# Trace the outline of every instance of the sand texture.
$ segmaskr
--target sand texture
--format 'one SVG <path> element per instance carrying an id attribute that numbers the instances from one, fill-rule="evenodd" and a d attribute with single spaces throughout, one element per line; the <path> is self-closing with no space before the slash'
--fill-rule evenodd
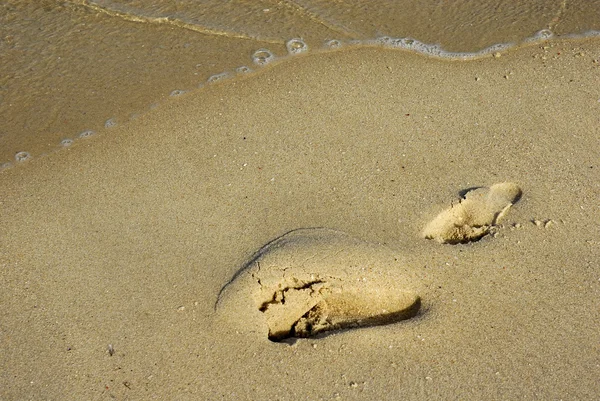
<path id="1" fill-rule="evenodd" d="M 202 93 L 185 94 L 132 121 L 43 158 L 34 159 L 0 173 L 0 399 L 121 400 L 136 399 L 205 400 L 596 399 L 600 393 L 600 131 L 600 42 L 591 39 L 535 45 L 474 61 L 444 61 L 399 51 L 366 48 L 300 57 L 250 76 L 208 86 Z"/>
<path id="2" fill-rule="evenodd" d="M 239 331 L 265 336 L 274 341 L 280 341 L 290 338 L 307 338 L 326 332 L 350 328 L 389 324 L 416 316 L 421 302 L 418 294 L 421 280 L 411 272 L 384 246 L 364 242 L 339 231 L 321 228 L 294 230 L 272 241 L 258 251 L 247 265 L 222 289 L 217 305 L 217 313 L 227 320 L 226 325 L 237 327 Z"/>

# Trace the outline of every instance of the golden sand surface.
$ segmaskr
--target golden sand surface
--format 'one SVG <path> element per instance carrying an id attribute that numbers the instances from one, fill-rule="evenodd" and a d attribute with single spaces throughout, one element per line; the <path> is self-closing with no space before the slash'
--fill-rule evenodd
<path id="1" fill-rule="evenodd" d="M 2 172 L 0 182 L 0 399 L 27 399 L 322 400 L 335 399 L 593 399 L 600 391 L 600 307 L 600 192 L 598 122 L 600 107 L 600 42 L 593 39 L 545 43 L 469 62 L 436 60 L 405 52 L 366 48 L 302 57 L 250 77 L 211 85 L 201 95 L 190 93 L 101 135 L 82 140 L 67 149 Z M 364 283 L 370 287 L 361 296 L 383 304 L 392 289 L 419 296 L 419 313 L 392 324 L 329 331 L 325 334 L 279 342 L 269 340 L 267 318 L 291 317 L 281 302 L 292 289 L 300 303 L 333 305 L 340 316 L 354 299 L 343 292 Z M 477 210 L 485 210 L 490 229 L 480 240 L 454 244 L 423 237 L 425 227 L 445 213 L 478 222 Z M 295 229 L 318 227 L 344 232 L 354 240 L 298 240 L 303 254 L 296 254 L 294 239 L 276 248 L 262 246 Z M 258 306 L 254 282 L 238 271 L 262 261 L 267 273 L 255 276 L 280 288 Z M 233 322 L 238 305 L 251 311 Z M 394 258 L 381 256 L 377 247 L 384 247 Z M 227 297 L 227 306 L 219 308 L 218 298 Z M 310 292 L 326 297 L 311 301 Z M 362 249 L 377 249 L 368 258 Z M 294 266 L 276 272 L 284 262 Z M 511 189 L 497 197 L 497 188 Z M 334 290 L 322 290 L 333 281 Z"/>

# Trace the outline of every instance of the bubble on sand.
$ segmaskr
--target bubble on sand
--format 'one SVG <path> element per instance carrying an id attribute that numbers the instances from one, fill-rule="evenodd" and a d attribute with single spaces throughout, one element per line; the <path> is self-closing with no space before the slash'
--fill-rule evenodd
<path id="1" fill-rule="evenodd" d="M 453 52 L 444 50 L 437 44 L 430 44 L 424 43 L 416 39 L 408 37 L 402 38 L 395 38 L 387 36 L 383 36 L 372 40 L 361 41 L 359 44 L 379 45 L 388 48 L 396 48 L 409 50 L 430 56 L 453 59 L 461 59 L 465 60 L 480 57 L 490 53 L 494 53 L 511 48 L 515 44 L 506 43 L 496 44 L 482 50 L 475 52 Z"/>
<path id="2" fill-rule="evenodd" d="M 68 138 L 64 138 L 60 143 L 60 145 L 64 147 L 68 147 L 72 145 L 74 143 L 73 139 Z"/>
<path id="3" fill-rule="evenodd" d="M 295 38 L 290 40 L 286 43 L 286 47 L 287 49 L 289 54 L 293 55 L 302 53 L 308 51 L 308 45 L 301 39 L 299 38 Z"/>
<path id="4" fill-rule="evenodd" d="M 527 38 L 522 42 L 525 43 L 529 43 L 542 42 L 550 39 L 554 37 L 554 33 L 550 30 L 548 29 L 544 29 L 535 33 L 532 37 Z"/>
<path id="5" fill-rule="evenodd" d="M 341 41 L 336 39 L 332 39 L 325 42 L 325 47 L 331 49 L 336 49 L 341 47 L 342 46 L 342 42 Z"/>
<path id="6" fill-rule="evenodd" d="M 7 162 L 0 164 L 0 171 L 13 167 L 13 164 L 10 162 Z"/>
<path id="7" fill-rule="evenodd" d="M 19 162 L 23 162 L 28 160 L 32 158 L 31 154 L 25 151 L 20 151 L 15 154 L 15 161 Z"/>
<path id="8" fill-rule="evenodd" d="M 174 97 L 180 96 L 186 93 L 186 91 L 184 90 L 178 90 L 178 89 L 170 92 L 169 96 Z"/>
<path id="9" fill-rule="evenodd" d="M 207 84 L 211 84 L 216 83 L 216 82 L 227 78 L 230 77 L 230 73 L 228 72 L 225 72 L 217 74 L 210 76 L 207 80 Z"/>
<path id="10" fill-rule="evenodd" d="M 383 36 L 375 39 L 375 43 L 382 45 L 390 45 L 393 40 L 391 37 L 387 36 Z"/>
<path id="11" fill-rule="evenodd" d="M 411 38 L 401 38 L 399 39 L 394 39 L 389 42 L 388 45 L 405 49 L 411 49 L 419 51 L 422 51 L 435 46 L 431 45 L 427 45 L 415 39 Z"/>
<path id="12" fill-rule="evenodd" d="M 236 73 L 240 74 L 244 74 L 248 73 L 252 71 L 249 67 L 245 66 L 241 66 L 235 69 Z"/>
<path id="13" fill-rule="evenodd" d="M 269 50 L 267 49 L 261 48 L 254 52 L 253 56 L 252 54 L 252 59 L 255 64 L 260 65 L 264 65 L 268 64 L 274 60 L 275 58 L 274 54 Z"/>
<path id="14" fill-rule="evenodd" d="M 402 38 L 396 43 L 400 46 L 402 46 L 406 48 L 411 48 L 415 46 L 419 42 L 414 39 L 410 38 Z"/>
<path id="15" fill-rule="evenodd" d="M 407 37 L 405 38 L 393 38 L 386 36 L 375 39 L 375 43 L 387 47 L 398 48 L 412 50 L 425 54 L 436 56 L 444 56 L 443 52 L 439 46 L 435 45 L 426 44 L 415 39 Z"/>
<path id="16" fill-rule="evenodd" d="M 554 37 L 554 33 L 548 29 L 544 29 L 542 30 L 541 30 L 534 35 L 534 38 L 541 39 L 545 40 Z"/>
<path id="17" fill-rule="evenodd" d="M 104 125 L 105 128 L 111 128 L 117 125 L 115 118 L 111 118 L 107 120 L 106 121 Z"/>
<path id="18" fill-rule="evenodd" d="M 95 135 L 95 131 L 91 130 L 87 130 L 82 132 L 77 136 L 80 138 L 87 138 L 92 136 Z"/>

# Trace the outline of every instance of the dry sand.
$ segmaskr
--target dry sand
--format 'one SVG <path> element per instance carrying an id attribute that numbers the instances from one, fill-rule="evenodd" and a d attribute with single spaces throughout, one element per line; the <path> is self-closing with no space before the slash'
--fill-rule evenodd
<path id="1" fill-rule="evenodd" d="M 289 400 L 304 399 L 594 399 L 600 392 L 600 231 L 599 116 L 600 106 L 600 42 L 584 40 L 533 46 L 473 62 L 441 61 L 403 52 L 363 49 L 303 57 L 247 78 L 210 86 L 203 92 L 183 96 L 134 121 L 45 158 L 34 160 L 0 174 L 0 367 L 0 399 L 173 399 Z M 403 283 L 422 298 L 418 316 L 389 325 L 333 332 L 325 337 L 278 344 L 269 340 L 262 321 L 238 328 L 228 322 L 215 307 L 220 291 L 262 246 L 292 229 L 326 226 L 367 242 L 386 246 L 397 260 L 389 269 L 400 267 L 417 279 Z M 492 231 L 477 242 L 452 245 L 422 238 L 423 228 L 467 189 L 514 181 L 524 193 Z M 399 283 L 373 278 L 383 293 Z M 240 309 L 254 301 L 239 296 Z M 357 269 L 363 263 L 360 252 L 355 252 Z"/>

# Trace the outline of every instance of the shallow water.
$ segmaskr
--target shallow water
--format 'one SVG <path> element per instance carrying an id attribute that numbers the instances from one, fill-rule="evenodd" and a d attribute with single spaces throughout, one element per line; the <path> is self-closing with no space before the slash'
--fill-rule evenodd
<path id="1" fill-rule="evenodd" d="M 4 118 L 0 133 L 0 170 L 57 150 L 126 122 L 166 101 L 220 79 L 243 75 L 298 53 L 362 44 L 407 47 L 433 55 L 448 55 L 460 58 L 488 49 L 494 51 L 502 49 L 498 44 L 520 44 L 544 29 L 541 39 L 549 37 L 551 32 L 557 35 L 584 34 L 600 29 L 600 3 L 581 0 L 573 2 L 521 1 L 409 1 L 368 2 L 353 0 L 331 2 L 319 0 L 255 1 L 182 0 L 178 1 L 45 0 L 37 2 L 10 0 L 0 5 L 0 50 L 3 56 L 0 62 L 0 114 Z M 394 41 L 390 39 L 408 37 L 421 41 Z M 438 46 L 422 46 L 421 42 Z"/>

